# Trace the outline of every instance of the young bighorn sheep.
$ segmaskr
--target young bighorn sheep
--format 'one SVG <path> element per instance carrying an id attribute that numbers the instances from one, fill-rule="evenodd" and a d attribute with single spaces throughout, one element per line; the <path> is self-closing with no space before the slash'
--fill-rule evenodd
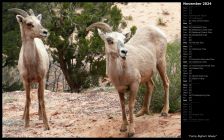
<path id="1" fill-rule="evenodd" d="M 25 117 L 25 127 L 29 127 L 29 108 L 31 101 L 30 97 L 30 93 L 31 83 L 34 82 L 39 82 L 38 93 L 39 107 L 38 111 L 39 119 L 43 119 L 44 126 L 46 130 L 47 130 L 51 129 L 49 127 L 45 109 L 44 96 L 44 92 L 45 86 L 46 76 L 49 66 L 49 59 L 48 54 L 44 45 L 41 39 L 42 38 L 44 38 L 48 36 L 48 31 L 41 24 L 42 15 L 35 16 L 31 8 L 29 11 L 29 15 L 26 11 L 20 9 L 14 8 L 8 10 L 17 13 L 16 18 L 19 24 L 20 28 L 22 42 L 22 46 L 20 51 L 18 63 L 18 67 L 20 74 L 26 93 L 26 99 L 25 108 L 23 116 L 23 120 Z"/>
<path id="2" fill-rule="evenodd" d="M 164 106 L 162 110 L 161 115 L 165 116 L 168 115 L 169 107 L 169 80 L 166 73 L 166 49 L 167 41 L 165 35 L 158 29 L 156 27 L 150 26 L 137 30 L 136 34 L 125 44 L 125 36 L 120 33 L 112 31 L 110 26 L 102 22 L 98 22 L 91 25 L 87 28 L 87 32 L 88 31 L 93 28 L 98 28 L 98 33 L 102 39 L 105 43 L 105 48 L 107 61 L 108 61 L 107 65 L 108 75 L 119 94 L 122 111 L 122 116 L 123 122 L 120 131 L 126 131 L 128 125 L 128 136 L 133 136 L 135 132 L 133 118 L 133 109 L 135 104 L 135 100 L 139 85 L 141 83 L 145 84 L 147 88 L 147 92 L 144 97 L 144 101 L 142 109 L 137 113 L 137 117 L 149 112 L 149 108 L 152 94 L 154 86 L 152 79 L 153 74 L 157 68 L 162 79 L 165 93 Z M 126 90 L 129 90 L 129 119 L 130 123 L 129 126 L 127 120 L 125 111 L 124 94 Z"/>

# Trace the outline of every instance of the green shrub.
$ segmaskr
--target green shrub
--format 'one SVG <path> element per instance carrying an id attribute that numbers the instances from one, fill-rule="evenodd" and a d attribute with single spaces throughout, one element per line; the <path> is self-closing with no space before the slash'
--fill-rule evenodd
<path id="1" fill-rule="evenodd" d="M 104 43 L 98 34 L 97 30 L 93 30 L 93 37 L 86 38 L 88 32 L 86 32 L 86 28 L 93 23 L 104 20 L 108 21 L 109 25 L 113 27 L 113 30 L 117 30 L 119 24 L 120 24 L 122 17 L 121 10 L 115 5 L 114 7 L 113 3 L 52 3 L 48 5 L 49 13 L 51 16 L 46 24 L 46 28 L 49 29 L 50 33 L 47 44 L 51 47 L 56 49 L 56 52 L 52 52 L 52 56 L 54 61 L 58 62 L 68 84 L 70 88 L 71 92 L 79 92 L 84 89 L 94 86 L 99 86 L 99 77 L 105 76 L 105 71 L 106 65 L 104 56 L 105 54 L 104 47 Z M 77 33 L 74 38 L 75 42 L 69 42 L 69 39 L 73 31 Z M 77 9 L 82 9 L 82 12 L 78 13 L 74 12 Z M 56 6 L 59 10 L 58 13 L 53 10 Z M 65 40 L 60 40 L 60 35 Z"/>
<path id="2" fill-rule="evenodd" d="M 131 32 L 131 36 L 132 36 L 136 33 L 137 29 L 137 27 L 135 26 L 133 26 L 130 28 Z"/>
<path id="3" fill-rule="evenodd" d="M 133 20 L 133 17 L 131 16 L 125 16 L 124 19 L 127 20 Z"/>
<path id="4" fill-rule="evenodd" d="M 127 27 L 127 23 L 123 20 L 121 22 L 121 28 L 123 29 Z"/>
<path id="5" fill-rule="evenodd" d="M 158 18 L 157 23 L 157 25 L 164 26 L 166 26 L 166 22 L 163 22 L 165 21 L 161 18 Z"/>

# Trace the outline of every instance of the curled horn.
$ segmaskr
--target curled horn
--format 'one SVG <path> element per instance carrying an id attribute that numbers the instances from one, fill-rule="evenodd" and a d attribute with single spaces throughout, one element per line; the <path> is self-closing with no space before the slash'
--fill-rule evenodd
<path id="1" fill-rule="evenodd" d="M 25 11 L 21 9 L 15 8 L 10 8 L 12 9 L 8 9 L 8 11 L 14 12 L 19 14 L 23 16 L 24 17 L 26 17 L 30 15 Z"/>
<path id="2" fill-rule="evenodd" d="M 29 9 L 29 12 L 31 16 L 35 16 L 34 13 L 32 9 Z"/>
<path id="3" fill-rule="evenodd" d="M 102 22 L 97 22 L 92 24 L 88 27 L 87 27 L 86 31 L 88 31 L 94 28 L 95 27 L 102 29 L 104 32 L 112 32 L 112 31 L 111 27 L 107 24 Z"/>

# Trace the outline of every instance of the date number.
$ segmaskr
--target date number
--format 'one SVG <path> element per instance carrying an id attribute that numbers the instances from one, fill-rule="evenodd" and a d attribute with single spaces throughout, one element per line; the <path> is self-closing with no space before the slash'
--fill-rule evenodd
<path id="1" fill-rule="evenodd" d="M 212 2 L 203 2 L 202 5 L 212 5 Z"/>

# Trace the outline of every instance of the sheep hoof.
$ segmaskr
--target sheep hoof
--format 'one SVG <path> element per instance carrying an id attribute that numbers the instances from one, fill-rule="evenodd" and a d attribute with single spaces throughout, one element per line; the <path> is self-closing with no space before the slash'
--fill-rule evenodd
<path id="1" fill-rule="evenodd" d="M 148 110 L 142 109 L 134 116 L 138 117 L 141 116 L 145 114 L 149 115 L 150 114 Z"/>
<path id="2" fill-rule="evenodd" d="M 139 117 L 145 114 L 144 112 L 139 112 L 134 116 Z"/>
<path id="3" fill-rule="evenodd" d="M 127 131 L 127 125 L 126 124 L 122 124 L 120 130 L 120 132 L 123 132 Z"/>
<path id="4" fill-rule="evenodd" d="M 168 113 L 164 112 L 163 113 L 162 111 L 161 116 L 167 117 L 168 115 Z"/>
<path id="5" fill-rule="evenodd" d="M 121 127 L 120 132 L 126 132 L 127 130 L 127 128 L 122 128 Z"/>
<path id="6" fill-rule="evenodd" d="M 130 137 L 134 136 L 134 132 L 128 132 L 128 137 Z"/>
<path id="7" fill-rule="evenodd" d="M 48 126 L 44 128 L 45 132 L 47 130 L 50 130 L 50 127 Z"/>
<path id="8" fill-rule="evenodd" d="M 135 133 L 134 124 L 130 124 L 129 127 L 128 133 L 128 137 L 132 137 Z"/>

